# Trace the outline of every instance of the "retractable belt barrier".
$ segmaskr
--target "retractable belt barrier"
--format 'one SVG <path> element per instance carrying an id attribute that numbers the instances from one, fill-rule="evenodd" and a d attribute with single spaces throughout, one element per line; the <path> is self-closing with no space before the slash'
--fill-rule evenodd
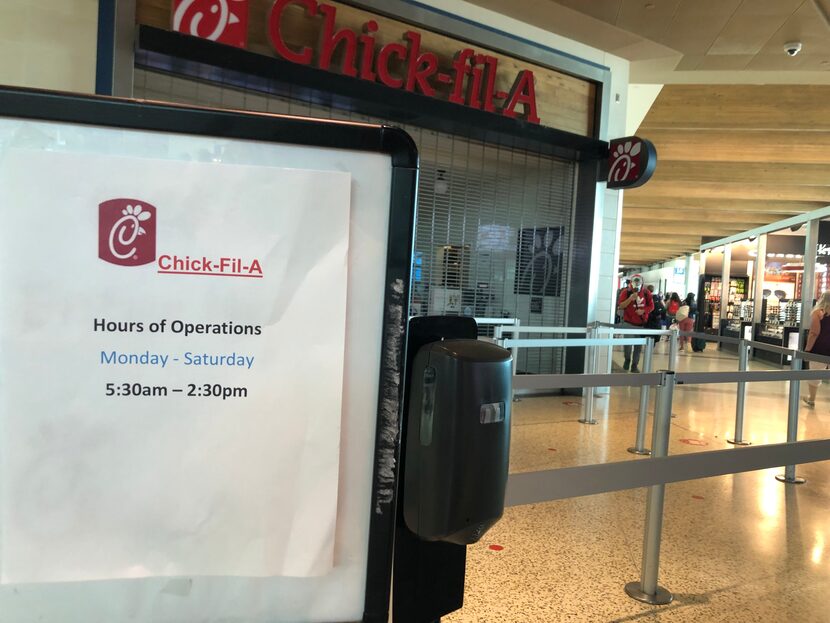
<path id="1" fill-rule="evenodd" d="M 641 346 L 645 345 L 650 349 L 651 341 L 646 338 L 625 338 L 621 339 L 599 338 L 561 338 L 557 339 L 502 339 L 502 346 L 512 350 L 522 347 L 593 347 L 607 345 L 632 345 Z M 586 385 L 585 380 L 587 375 L 515 375 L 515 356 L 514 358 L 514 395 L 516 389 L 532 389 L 524 384 L 527 378 L 533 379 L 542 376 L 546 377 L 547 383 L 555 383 L 562 382 L 553 378 L 555 377 L 564 380 L 577 376 L 581 379 L 578 385 L 572 382 L 566 385 L 550 386 L 545 387 L 538 383 L 533 389 L 554 389 L 568 387 L 600 387 L 609 386 L 608 382 L 595 385 Z M 594 394 L 592 390 L 583 393 L 583 416 L 578 422 L 585 424 L 594 425 L 598 423 L 593 416 L 593 404 Z M 587 368 L 590 372 L 594 372 L 596 365 L 596 351 L 592 348 L 588 350 Z M 613 375 L 593 375 L 604 379 Z M 588 329 L 588 334 L 593 334 L 595 329 Z M 517 386 L 516 381 L 521 379 L 521 385 Z M 647 406 L 641 402 L 643 410 Z"/>
<path id="2" fill-rule="evenodd" d="M 504 327 L 504 332 L 550 334 L 588 334 L 587 338 L 535 339 L 501 339 L 506 348 L 583 346 L 589 349 L 585 374 L 562 374 L 514 375 L 513 389 L 544 390 L 581 387 L 590 389 L 585 394 L 583 423 L 593 424 L 593 387 L 640 387 L 642 392 L 636 445 L 630 452 L 652 455 L 649 462 L 629 461 L 575 467 L 511 475 L 508 481 L 505 505 L 527 504 L 646 486 L 648 490 L 641 575 L 639 580 L 625 584 L 626 593 L 633 598 L 654 605 L 667 604 L 674 598 L 667 589 L 658 585 L 659 558 L 665 487 L 666 483 L 785 466 L 784 474 L 775 477 L 782 483 L 799 484 L 806 482 L 795 475 L 795 464 L 830 460 L 830 439 L 797 441 L 800 381 L 830 380 L 830 369 L 802 370 L 802 361 L 812 361 L 830 367 L 830 358 L 744 339 L 690 332 L 635 329 L 594 322 L 586 328 L 548 327 Z M 676 385 L 737 383 L 735 438 L 727 441 L 737 446 L 749 445 L 742 437 L 746 383 L 789 381 L 787 442 L 743 449 L 739 452 L 729 449 L 669 457 L 668 450 L 673 394 Z M 690 337 L 738 345 L 739 370 L 732 372 L 679 372 L 673 369 L 651 372 L 652 336 L 669 334 L 671 347 L 668 365 L 675 367 L 678 337 Z M 646 347 L 645 372 L 640 374 L 596 374 L 595 348 L 637 344 Z M 771 351 L 791 357 L 790 370 L 747 371 L 749 348 Z M 643 448 L 648 395 L 650 386 L 657 387 L 650 451 Z M 649 337 L 595 338 L 604 331 L 619 335 L 644 335 Z"/>

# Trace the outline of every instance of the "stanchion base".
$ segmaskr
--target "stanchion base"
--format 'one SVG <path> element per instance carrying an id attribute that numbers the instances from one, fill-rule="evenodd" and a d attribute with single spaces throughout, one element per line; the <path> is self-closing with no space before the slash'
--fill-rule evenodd
<path id="1" fill-rule="evenodd" d="M 673 599 L 673 594 L 663 587 L 657 586 L 655 595 L 650 595 L 641 591 L 641 581 L 636 581 L 625 584 L 625 591 L 630 598 L 652 605 L 665 605 L 670 603 Z"/>
<path id="2" fill-rule="evenodd" d="M 806 479 L 800 477 L 796 477 L 791 479 L 787 479 L 786 475 L 778 475 L 774 477 L 777 481 L 787 484 L 804 484 L 806 481 Z"/>
<path id="3" fill-rule="evenodd" d="M 583 418 L 578 420 L 579 423 L 586 424 L 595 425 L 599 423 L 597 420 L 587 420 Z"/>
<path id="4" fill-rule="evenodd" d="M 639 449 L 635 447 L 632 447 L 627 449 L 628 452 L 633 454 L 642 455 L 651 455 L 651 450 L 647 449 Z"/>
<path id="5" fill-rule="evenodd" d="M 727 443 L 735 445 L 744 446 L 752 445 L 751 442 L 746 441 L 742 440 L 726 439 Z"/>

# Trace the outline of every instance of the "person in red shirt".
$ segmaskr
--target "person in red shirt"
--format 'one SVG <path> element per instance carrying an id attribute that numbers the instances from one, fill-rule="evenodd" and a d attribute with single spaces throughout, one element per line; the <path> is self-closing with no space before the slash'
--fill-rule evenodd
<path id="1" fill-rule="evenodd" d="M 651 293 L 643 286 L 643 280 L 641 275 L 635 275 L 630 278 L 628 286 L 619 294 L 618 307 L 623 313 L 623 326 L 629 328 L 644 328 L 650 313 L 654 308 L 654 304 Z M 626 345 L 624 349 L 624 369 L 635 373 L 639 372 L 638 365 L 642 348 L 638 345 L 633 347 Z"/>

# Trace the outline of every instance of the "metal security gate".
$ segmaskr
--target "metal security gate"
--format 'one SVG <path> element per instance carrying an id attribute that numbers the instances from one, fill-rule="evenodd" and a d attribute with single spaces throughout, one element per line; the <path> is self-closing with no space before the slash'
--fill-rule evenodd
<path id="1" fill-rule="evenodd" d="M 576 164 L 542 154 L 363 115 L 348 109 L 349 102 L 313 103 L 307 91 L 294 90 L 283 84 L 279 94 L 267 92 L 267 85 L 255 80 L 248 89 L 223 85 L 220 74 L 205 76 L 206 81 L 135 67 L 134 96 L 139 98 L 276 113 L 387 124 L 403 127 L 414 139 L 420 152 L 420 173 L 411 306 L 412 315 L 439 314 L 518 318 L 524 326 L 562 326 L 567 323 L 574 189 Z M 555 373 L 563 371 L 562 353 L 548 349 L 521 349 L 517 369 L 531 373 Z M 479 334 L 492 335 L 492 327 L 482 326 Z"/>

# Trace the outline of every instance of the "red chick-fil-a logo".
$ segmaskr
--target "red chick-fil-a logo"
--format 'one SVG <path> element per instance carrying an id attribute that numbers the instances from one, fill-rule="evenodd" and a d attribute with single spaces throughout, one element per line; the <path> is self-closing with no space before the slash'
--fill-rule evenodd
<path id="1" fill-rule="evenodd" d="M 99 204 L 99 258 L 110 263 L 125 266 L 137 266 L 154 262 L 156 255 L 156 208 L 148 203 L 137 199 L 118 198 L 109 200 Z"/>
<path id="2" fill-rule="evenodd" d="M 646 139 L 632 136 L 610 141 L 609 150 L 607 188 L 634 188 L 642 185 L 650 179 L 656 167 L 656 151 L 652 143 Z"/>
<path id="3" fill-rule="evenodd" d="M 99 203 L 99 234 L 98 238 L 99 258 L 107 262 L 122 266 L 139 266 L 156 262 L 157 208 L 144 201 L 136 199 L 118 198 Z M 263 278 L 264 273 L 261 259 L 254 257 L 243 257 L 217 254 L 192 256 L 185 253 L 161 253 L 156 264 L 157 274 L 177 275 Z"/>
<path id="4" fill-rule="evenodd" d="M 519 70 L 509 92 L 496 90 L 498 58 L 467 48 L 457 51 L 450 67 L 442 67 L 436 54 L 421 48 L 421 34 L 410 29 L 403 34 L 404 43 L 392 42 L 377 47 L 375 36 L 379 29 L 378 21 L 370 19 L 364 23 L 360 33 L 346 28 L 336 29 L 336 7 L 311 0 L 275 0 L 268 16 L 268 36 L 275 52 L 284 59 L 301 65 L 316 65 L 319 69 L 330 70 L 335 59 L 339 60 L 341 73 L 348 76 L 431 97 L 444 97 L 451 102 L 513 118 L 519 117 L 536 124 L 541 123 L 537 113 L 534 77 L 531 70 Z M 289 46 L 284 37 L 283 22 L 286 8 L 292 4 L 303 7 L 306 17 L 323 16 L 317 51 L 307 46 L 297 50 Z"/>
<path id="5" fill-rule="evenodd" d="M 173 7 L 173 29 L 178 32 L 242 48 L 247 47 L 248 15 L 248 6 L 249 0 L 174 0 Z"/>

